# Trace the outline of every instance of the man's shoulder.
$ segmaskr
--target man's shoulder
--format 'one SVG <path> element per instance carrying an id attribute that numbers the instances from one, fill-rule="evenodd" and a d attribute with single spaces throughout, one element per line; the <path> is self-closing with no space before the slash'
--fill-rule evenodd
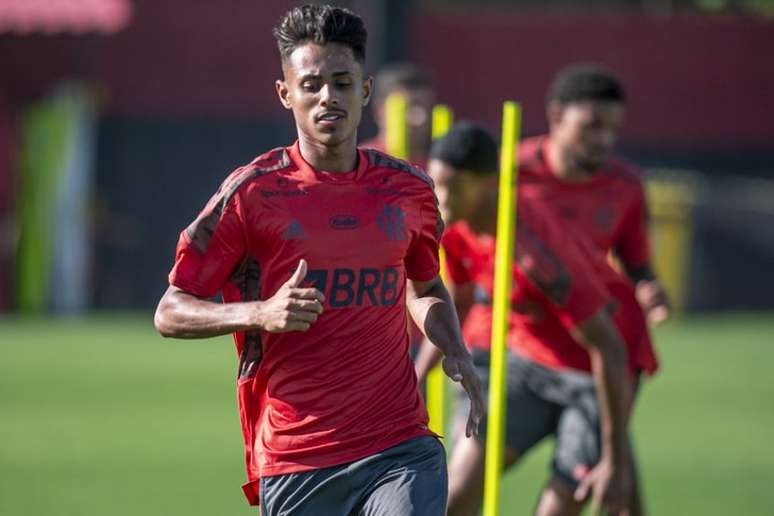
<path id="1" fill-rule="evenodd" d="M 397 174 L 408 179 L 419 181 L 432 191 L 434 187 L 433 181 L 425 171 L 419 167 L 407 161 L 397 158 L 379 150 L 370 148 L 361 148 L 369 161 L 369 167 L 376 170 L 388 173 Z"/>
<path id="2" fill-rule="evenodd" d="M 623 157 L 617 155 L 612 157 L 600 172 L 600 177 L 610 182 L 615 182 L 630 188 L 640 190 L 643 188 L 644 175 L 641 169 L 637 165 Z"/>
<path id="3" fill-rule="evenodd" d="M 520 168 L 533 168 L 543 162 L 543 148 L 547 135 L 539 135 L 523 139 L 519 144 L 518 149 L 518 159 Z"/>
<path id="4" fill-rule="evenodd" d="M 473 238 L 472 232 L 467 224 L 463 221 L 457 221 L 446 227 L 442 237 L 442 245 L 447 248 L 452 249 L 458 249 L 467 245 Z"/>
<path id="5" fill-rule="evenodd" d="M 287 148 L 283 147 L 278 147 L 256 157 L 249 164 L 239 167 L 229 174 L 220 187 L 219 192 L 226 203 L 233 197 L 235 193 L 248 184 L 264 176 L 287 169 L 293 164 Z"/>

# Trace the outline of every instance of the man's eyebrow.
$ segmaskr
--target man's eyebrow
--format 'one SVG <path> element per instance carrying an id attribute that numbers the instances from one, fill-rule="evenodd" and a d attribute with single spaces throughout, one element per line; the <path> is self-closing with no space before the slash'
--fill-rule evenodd
<path id="1" fill-rule="evenodd" d="M 300 82 L 305 82 L 303 81 L 318 79 L 323 75 L 314 73 L 309 73 L 302 75 L 299 79 Z M 342 70 L 340 71 L 336 71 L 331 74 L 332 77 L 338 77 L 347 76 L 352 74 L 352 72 L 348 70 Z"/>
<path id="2" fill-rule="evenodd" d="M 316 74 L 309 73 L 304 75 L 299 78 L 299 81 L 302 82 L 309 80 L 317 79 L 321 77 L 320 75 Z"/>

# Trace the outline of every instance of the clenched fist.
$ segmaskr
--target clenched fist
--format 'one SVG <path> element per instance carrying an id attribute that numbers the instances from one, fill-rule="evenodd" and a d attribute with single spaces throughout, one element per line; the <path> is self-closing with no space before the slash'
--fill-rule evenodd
<path id="1" fill-rule="evenodd" d="M 283 284 L 272 298 L 260 302 L 257 316 L 259 321 L 259 325 L 263 330 L 273 333 L 281 333 L 293 331 L 307 331 L 323 311 L 324 294 L 317 289 L 313 288 L 299 288 L 307 273 L 307 262 L 301 258 L 297 268 L 288 281 Z"/>

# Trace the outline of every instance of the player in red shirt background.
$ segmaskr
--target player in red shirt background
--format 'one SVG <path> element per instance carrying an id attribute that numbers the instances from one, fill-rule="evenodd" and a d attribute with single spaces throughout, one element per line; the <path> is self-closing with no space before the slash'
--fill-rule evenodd
<path id="1" fill-rule="evenodd" d="M 370 148 L 386 152 L 386 118 L 385 101 L 391 94 L 398 93 L 405 97 L 407 104 L 406 120 L 408 129 L 409 161 L 425 167 L 426 161 L 432 138 L 432 112 L 436 96 L 429 72 L 416 64 L 405 62 L 387 64 L 378 71 L 375 77 L 375 86 L 372 104 L 372 112 L 378 128 L 377 136 L 361 143 L 361 147 Z"/>
<path id="2" fill-rule="evenodd" d="M 622 270 L 621 275 L 606 274 L 608 288 L 618 294 L 622 306 L 617 315 L 620 327 L 628 322 L 627 328 L 638 327 L 642 316 L 631 299 L 635 297 L 649 322 L 657 324 L 667 319 L 671 311 L 665 290 L 652 269 L 648 234 L 647 205 L 641 173 L 637 167 L 613 153 L 624 120 L 626 99 L 624 88 L 614 74 L 601 66 L 589 64 L 575 64 L 558 72 L 548 89 L 546 110 L 549 127 L 549 134 L 524 140 L 519 148 L 519 179 L 521 195 L 542 203 L 549 208 L 570 227 L 588 237 L 590 253 L 598 252 L 605 256 L 612 255 Z M 658 368 L 657 356 L 647 328 L 635 332 L 643 336 L 634 357 L 630 357 L 637 365 L 637 373 L 654 374 Z M 638 489 L 635 489 L 635 514 L 644 513 Z"/>
<path id="3" fill-rule="evenodd" d="M 243 487 L 251 504 L 260 504 L 263 515 L 392 514 L 443 515 L 446 508 L 446 469 L 444 449 L 427 427 L 427 417 L 408 352 L 406 286 L 409 281 L 416 293 L 407 310 L 429 339 L 444 351 L 444 370 L 470 393 L 472 406 L 466 434 L 474 435 L 483 408 L 479 382 L 470 356 L 462 342 L 458 321 L 448 294 L 438 276 L 438 242 L 443 228 L 430 179 L 420 170 L 377 151 L 356 149 L 356 137 L 363 107 L 369 103 L 373 80 L 364 73 L 366 34 L 362 19 L 347 10 L 321 4 L 292 8 L 273 31 L 281 54 L 283 77 L 275 83 L 279 100 L 294 116 L 299 139 L 293 145 L 272 150 L 233 172 L 190 226 L 181 233 L 169 287 L 158 305 L 154 325 L 165 337 L 198 338 L 233 333 L 239 358 L 237 388 L 248 481 Z M 211 301 L 220 290 L 224 303 Z"/>
<path id="4" fill-rule="evenodd" d="M 625 93 L 621 84 L 611 72 L 599 66 L 580 64 L 561 70 L 553 80 L 547 95 L 547 115 L 550 134 L 525 140 L 519 147 L 519 178 L 522 195 L 544 202 L 562 219 L 589 237 L 602 253 L 613 253 L 636 289 L 636 295 L 651 322 L 660 323 L 669 316 L 670 309 L 664 289 L 656 278 L 650 262 L 650 249 L 647 230 L 647 205 L 640 171 L 632 164 L 613 154 L 625 114 Z"/>
<path id="5" fill-rule="evenodd" d="M 539 441 L 553 433 L 557 438 L 552 479 L 537 508 L 537 514 L 578 514 L 590 489 L 596 503 L 603 503 L 615 513 L 630 506 L 631 473 L 626 424 L 633 363 L 627 369 L 626 350 L 611 314 L 611 303 L 616 301 L 606 286 L 602 272 L 607 263 L 592 264 L 592 256 L 552 214 L 532 199 L 519 197 L 513 304 L 509 322 L 509 370 L 507 393 L 506 466 L 510 466 Z M 458 124 L 431 148 L 429 167 L 445 215 L 451 223 L 442 240 L 446 252 L 449 281 L 459 313 L 464 320 L 463 336 L 484 379 L 488 374 L 494 258 L 494 239 L 497 187 L 497 146 L 490 134 L 473 124 Z M 451 458 L 449 514 L 478 514 L 483 485 L 484 438 L 457 442 Z M 434 361 L 433 352 L 425 345 L 417 362 L 418 376 L 423 376 Z"/>

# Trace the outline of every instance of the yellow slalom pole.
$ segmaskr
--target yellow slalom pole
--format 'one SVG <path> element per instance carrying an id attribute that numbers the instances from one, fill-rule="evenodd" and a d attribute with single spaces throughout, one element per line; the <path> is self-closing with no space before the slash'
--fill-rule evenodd
<path id="1" fill-rule="evenodd" d="M 407 118 L 407 102 L 405 97 L 399 93 L 393 93 L 388 96 L 385 101 L 385 124 L 386 122 L 385 135 L 386 138 L 385 147 L 387 154 L 391 155 L 397 158 L 405 160 L 409 160 L 409 144 Z"/>
<path id="2" fill-rule="evenodd" d="M 429 371 L 426 382 L 427 406 L 430 430 L 440 435 L 445 435 L 445 423 L 446 419 L 445 410 L 446 378 L 440 363 Z M 448 132 L 453 122 L 453 114 L 450 108 L 444 105 L 435 105 L 432 112 L 432 139 L 438 139 Z M 439 251 L 439 256 L 441 267 L 441 276 L 445 283 L 448 279 L 445 264 L 445 253 L 443 247 Z"/>
<path id="3" fill-rule="evenodd" d="M 493 312 L 490 377 L 488 402 L 487 439 L 485 457 L 485 479 L 483 516 L 499 516 L 501 476 L 504 460 L 504 435 L 506 415 L 506 342 L 511 291 L 514 248 L 516 231 L 516 207 L 517 167 L 516 146 L 520 136 L 521 108 L 516 102 L 506 101 L 503 107 L 503 115 L 498 204 Z"/>
<path id="4" fill-rule="evenodd" d="M 450 129 L 453 123 L 453 112 L 449 106 L 440 104 L 434 106 L 432 113 L 432 124 L 431 128 L 433 140 L 443 137 Z"/>

